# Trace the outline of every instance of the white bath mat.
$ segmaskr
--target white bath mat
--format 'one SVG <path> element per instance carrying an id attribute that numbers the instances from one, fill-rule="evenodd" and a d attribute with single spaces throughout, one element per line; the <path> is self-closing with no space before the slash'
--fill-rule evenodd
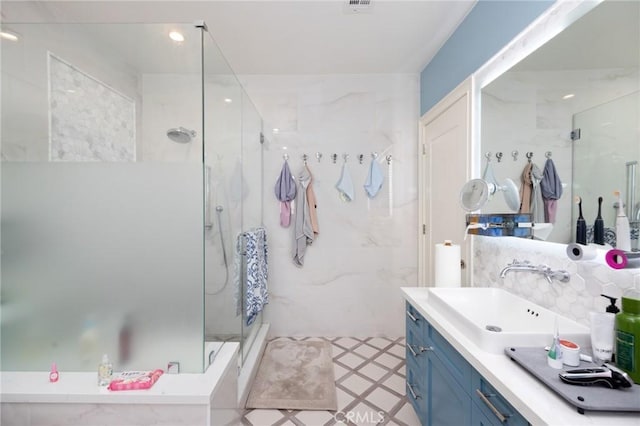
<path id="1" fill-rule="evenodd" d="M 268 342 L 245 408 L 282 409 L 311 410 L 337 410 L 337 402 L 331 344 L 326 341 L 298 341 L 286 339 L 279 339 Z"/>

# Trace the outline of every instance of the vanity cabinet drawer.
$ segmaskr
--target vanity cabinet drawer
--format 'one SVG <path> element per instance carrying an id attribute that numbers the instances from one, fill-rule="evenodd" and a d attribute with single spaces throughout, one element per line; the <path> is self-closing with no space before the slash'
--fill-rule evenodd
<path id="1" fill-rule="evenodd" d="M 424 366 L 424 361 L 427 355 L 428 349 L 425 345 L 421 331 L 415 327 L 409 327 L 408 325 L 406 333 L 406 346 L 405 350 L 406 356 L 405 356 L 407 363 L 412 360 L 421 370 Z"/>
<path id="2" fill-rule="evenodd" d="M 471 377 L 472 367 L 460 353 L 434 328 L 428 324 L 426 342 L 427 346 L 435 355 L 439 357 L 442 363 L 452 376 L 465 390 L 469 390 L 471 385 Z"/>
<path id="3" fill-rule="evenodd" d="M 415 335 L 418 336 L 421 342 L 424 340 L 425 333 L 428 323 L 415 307 L 408 303 L 406 303 L 406 313 L 405 311 L 406 318 L 407 334 L 410 329 L 413 330 Z"/>
<path id="4" fill-rule="evenodd" d="M 471 388 L 471 396 L 473 403 L 492 425 L 526 426 L 528 423 L 524 417 L 518 413 L 494 387 L 480 375 L 477 371 L 473 370 Z"/>
<path id="5" fill-rule="evenodd" d="M 428 398 L 426 394 L 426 386 L 427 380 L 426 369 L 411 359 L 407 359 L 406 368 L 406 397 L 411 403 L 417 415 L 422 423 L 426 416 L 426 410 Z"/>

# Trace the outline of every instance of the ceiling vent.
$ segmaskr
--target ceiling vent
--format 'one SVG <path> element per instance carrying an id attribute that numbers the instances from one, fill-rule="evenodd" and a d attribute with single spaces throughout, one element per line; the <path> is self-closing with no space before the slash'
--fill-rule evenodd
<path id="1" fill-rule="evenodd" d="M 348 14 L 354 14 L 371 13 L 372 7 L 372 0 L 346 0 L 344 7 L 344 11 Z"/>

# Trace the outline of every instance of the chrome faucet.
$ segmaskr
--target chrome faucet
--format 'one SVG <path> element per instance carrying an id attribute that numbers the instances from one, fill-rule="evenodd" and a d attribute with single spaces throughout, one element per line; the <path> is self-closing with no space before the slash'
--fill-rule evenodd
<path id="1" fill-rule="evenodd" d="M 500 278 L 505 278 L 508 272 L 513 271 L 526 271 L 534 273 L 538 273 L 544 275 L 545 279 L 551 284 L 554 278 L 555 279 L 561 282 L 568 282 L 570 279 L 570 274 L 565 270 L 560 270 L 554 271 L 549 266 L 542 264 L 536 266 L 527 261 L 518 262 L 515 258 L 512 263 L 508 264 L 500 273 Z"/>

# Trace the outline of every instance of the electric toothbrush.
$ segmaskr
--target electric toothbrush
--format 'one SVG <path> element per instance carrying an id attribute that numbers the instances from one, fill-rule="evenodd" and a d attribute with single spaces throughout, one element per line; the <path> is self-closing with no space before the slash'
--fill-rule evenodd
<path id="1" fill-rule="evenodd" d="M 583 217 L 582 206 L 582 201 L 581 197 L 577 196 L 576 195 L 575 200 L 578 205 L 579 209 L 579 216 L 577 220 L 576 227 L 576 243 L 580 244 L 585 245 L 587 244 L 587 240 L 586 233 L 587 235 L 586 223 Z"/>
<path id="2" fill-rule="evenodd" d="M 598 197 L 598 210 L 597 217 L 594 223 L 594 244 L 605 245 L 604 238 L 604 222 L 601 215 L 601 208 L 603 200 L 603 197 Z"/>

